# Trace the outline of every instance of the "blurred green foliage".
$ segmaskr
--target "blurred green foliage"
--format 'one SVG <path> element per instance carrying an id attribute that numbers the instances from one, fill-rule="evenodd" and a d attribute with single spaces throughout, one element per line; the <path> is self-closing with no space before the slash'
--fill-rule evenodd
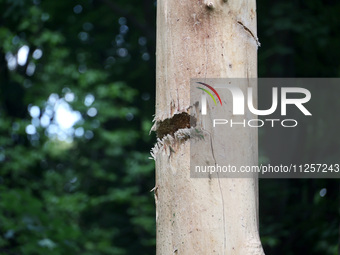
<path id="1" fill-rule="evenodd" d="M 155 83 L 155 2 L 151 0 L 135 1 L 107 0 L 43 1 L 39 0 L 0 0 L 0 248 L 0 254 L 21 254 L 25 255 L 48 254 L 101 254 L 154 254 L 155 240 L 155 219 L 153 195 L 149 191 L 154 187 L 154 162 L 148 159 L 154 136 L 148 135 L 154 111 Z M 337 1 L 278 1 L 258 0 L 258 33 L 262 46 L 259 50 L 259 76 L 291 77 L 340 76 L 339 54 L 340 36 L 338 32 L 340 5 Z M 267 254 L 336 254 L 339 223 L 339 184 L 337 180 L 260 180 L 260 215 L 262 240 Z M 65 107 L 79 119 L 74 126 L 62 129 L 59 117 L 65 122 L 72 122 L 72 115 L 59 116 L 60 104 Z M 18 52 L 24 46 L 29 46 L 29 52 L 22 65 L 18 65 Z M 317 149 L 318 140 L 313 139 L 308 144 L 310 152 Z M 326 188 L 328 193 L 321 198 L 319 192 Z M 339 153 L 338 143 L 334 143 L 335 153 Z"/>
<path id="2" fill-rule="evenodd" d="M 154 185 L 154 162 L 148 159 L 153 137 L 148 135 L 151 125 L 154 108 L 154 59 L 150 60 L 154 43 L 153 38 L 136 28 L 125 18 L 104 1 L 15 1 L 1 1 L 0 54 L 1 90 L 0 119 L 0 254 L 153 254 L 155 242 L 154 201 L 150 191 Z M 80 113 L 82 119 L 67 131 L 59 128 L 58 104 L 69 104 L 69 111 Z M 29 46 L 28 58 L 23 65 L 10 66 L 9 61 L 13 59 L 23 45 Z M 119 10 L 133 9 L 137 14 L 142 4 L 120 2 Z M 40 112 L 34 119 L 30 110 L 37 105 Z M 133 16 L 138 22 L 146 24 L 147 20 L 140 15 Z M 36 132 L 28 134 L 26 127 L 30 125 Z M 147 2 L 149 9 L 154 12 L 153 2 Z M 149 26 L 151 36 L 154 30 L 154 21 Z M 67 123 L 72 116 L 62 117 Z M 34 67 L 34 73 L 29 72 L 29 66 Z M 43 118 L 49 124 L 43 124 Z"/>
<path id="3" fill-rule="evenodd" d="M 258 34 L 261 44 L 259 51 L 259 77 L 340 77 L 340 51 L 338 50 L 340 43 L 339 24 L 340 2 L 331 0 L 323 1 L 319 0 L 303 1 L 299 0 L 285 1 L 257 0 L 258 14 Z M 286 255 L 301 254 L 307 254 L 334 255 L 339 253 L 339 241 L 340 186 L 339 180 L 313 179 L 302 180 L 296 179 L 278 179 L 272 180 L 260 179 L 260 235 L 266 254 L 282 254 Z M 339 162 L 340 154 L 339 120 L 337 111 L 340 107 L 340 101 L 336 98 L 340 89 L 319 86 L 312 89 L 313 100 L 309 106 L 313 113 L 313 118 L 307 122 L 301 121 L 298 128 L 284 134 L 267 130 L 262 130 L 259 141 L 260 149 L 260 155 L 270 161 L 281 160 L 292 163 L 313 163 L 317 162 L 332 163 Z"/>

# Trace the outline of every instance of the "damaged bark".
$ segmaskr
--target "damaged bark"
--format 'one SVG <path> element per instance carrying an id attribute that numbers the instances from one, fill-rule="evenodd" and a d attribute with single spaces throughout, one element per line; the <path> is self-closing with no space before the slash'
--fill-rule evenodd
<path id="1" fill-rule="evenodd" d="M 157 127 L 155 128 L 157 136 L 157 138 L 161 139 L 165 136 L 169 134 L 169 135 L 173 136 L 176 131 L 180 129 L 190 128 L 190 115 L 187 113 L 183 112 L 175 115 L 171 118 L 166 119 L 157 123 Z"/>
<path id="2" fill-rule="evenodd" d="M 249 28 L 246 27 L 242 22 L 238 21 L 237 23 L 241 25 L 244 29 L 245 31 L 249 33 L 251 37 L 255 40 L 256 44 L 259 46 L 261 45 L 258 39 Z"/>

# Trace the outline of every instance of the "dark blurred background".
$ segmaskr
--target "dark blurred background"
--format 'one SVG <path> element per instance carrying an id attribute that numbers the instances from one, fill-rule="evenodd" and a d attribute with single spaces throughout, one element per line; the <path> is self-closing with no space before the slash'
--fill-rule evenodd
<path id="1" fill-rule="evenodd" d="M 154 134 L 149 135 L 155 106 L 155 24 L 156 0 L 71 0 L 67 1 L 19 0 L 0 0 L 0 254 L 40 255 L 53 254 L 59 255 L 78 254 L 86 255 L 155 254 L 155 214 L 153 194 L 149 192 L 154 186 L 154 162 L 149 159 L 149 151 L 155 140 Z M 258 34 L 261 44 L 259 51 L 259 77 L 340 77 L 340 1 L 302 0 L 278 1 L 258 0 Z M 338 253 L 339 227 L 339 180 L 313 179 L 286 180 L 260 180 L 260 232 L 266 254 L 312 254 L 333 255 Z M 320 121 L 304 125 L 291 145 L 309 160 L 326 161 L 340 159 L 339 134 L 323 139 L 330 130 L 337 130 L 330 119 L 339 117 L 336 111 Z M 265 130 L 260 132 L 261 160 L 267 161 L 271 153 L 265 145 L 270 137 Z M 329 101 L 324 97 L 315 109 L 322 111 L 322 104 Z M 338 106 L 335 96 L 334 109 Z M 280 138 L 274 142 L 280 146 Z"/>

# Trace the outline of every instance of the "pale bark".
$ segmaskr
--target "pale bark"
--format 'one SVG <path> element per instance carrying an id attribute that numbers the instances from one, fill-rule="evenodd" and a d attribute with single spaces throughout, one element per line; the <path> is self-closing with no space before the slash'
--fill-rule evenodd
<path id="1" fill-rule="evenodd" d="M 158 141 L 152 153 L 156 162 L 156 184 L 155 188 L 157 235 L 157 255 L 178 254 L 198 255 L 223 254 L 263 254 L 258 232 L 257 179 L 190 178 L 189 164 L 190 160 L 190 132 L 182 129 L 174 135 L 170 135 Z M 158 0 L 157 8 L 157 88 L 155 124 L 153 129 L 156 130 L 160 122 L 182 112 L 189 112 L 190 100 L 190 78 L 255 78 L 257 74 L 257 49 L 259 44 L 256 34 L 256 9 L 255 0 L 236 0 L 232 1 L 212 0 L 208 1 L 176 0 Z M 225 148 L 226 153 L 233 156 L 228 158 L 231 164 L 237 165 L 244 164 L 257 165 L 257 129 L 242 130 L 238 129 L 225 136 L 230 146 Z M 212 150 L 202 141 L 198 141 L 196 146 L 201 146 L 205 149 Z M 253 83 L 249 86 L 257 87 Z"/>

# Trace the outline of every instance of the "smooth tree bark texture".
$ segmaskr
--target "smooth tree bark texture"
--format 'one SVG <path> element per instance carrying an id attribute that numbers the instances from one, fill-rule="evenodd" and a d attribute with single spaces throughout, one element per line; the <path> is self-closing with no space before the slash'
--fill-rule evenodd
<path id="1" fill-rule="evenodd" d="M 152 129 L 157 132 L 159 139 L 152 151 L 152 155 L 156 163 L 156 184 L 154 189 L 156 205 L 157 243 L 157 255 L 178 254 L 199 255 L 222 254 L 263 254 L 258 231 L 258 202 L 257 179 L 203 178 L 190 178 L 190 146 L 193 138 L 184 113 L 190 113 L 190 78 L 257 78 L 257 50 L 259 43 L 256 34 L 256 0 L 212 0 L 208 1 L 198 0 L 158 0 L 157 5 L 157 68 L 156 72 L 157 82 L 155 123 Z M 237 165 L 245 164 L 257 166 L 257 129 L 235 129 L 231 133 L 221 137 L 228 145 L 225 149 L 230 164 Z M 202 156 L 213 149 L 206 141 L 199 141 L 196 146 L 202 146 Z M 171 127 L 168 131 L 164 126 L 164 123 Z"/>

